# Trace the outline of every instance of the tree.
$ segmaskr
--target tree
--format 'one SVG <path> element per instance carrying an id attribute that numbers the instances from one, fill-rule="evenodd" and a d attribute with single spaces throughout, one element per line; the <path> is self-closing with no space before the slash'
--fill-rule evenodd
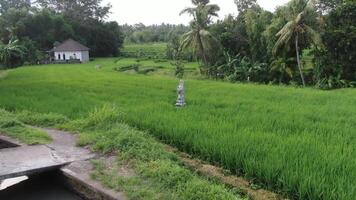
<path id="1" fill-rule="evenodd" d="M 31 1 L 29 0 L 0 0 L 0 15 L 4 14 L 5 13 L 11 8 L 15 9 L 30 8 L 31 6 Z"/>
<path id="2" fill-rule="evenodd" d="M 278 77 L 278 81 L 280 84 L 288 81 L 284 81 L 286 80 L 291 80 L 289 79 L 293 78 L 293 69 L 291 66 L 291 61 L 294 62 L 294 59 L 290 59 L 278 58 L 279 59 L 275 59 L 271 64 L 271 72 L 273 73 L 277 73 Z"/>
<path id="3" fill-rule="evenodd" d="M 342 4 L 344 0 L 318 0 L 316 5 L 317 7 L 319 12 L 323 13 L 327 13 L 336 9 L 338 5 L 341 5 Z"/>
<path id="4" fill-rule="evenodd" d="M 264 37 L 264 32 L 271 22 L 273 14 L 269 12 L 264 10 L 258 6 L 257 6 L 252 9 L 248 9 L 243 16 L 246 29 L 246 33 L 249 45 L 249 53 L 248 58 L 253 62 L 269 62 L 271 55 L 267 50 L 266 52 L 267 46 L 267 41 L 265 35 Z"/>
<path id="5" fill-rule="evenodd" d="M 302 83 L 305 88 L 306 84 L 303 72 L 302 63 L 300 59 L 300 54 L 302 50 L 299 44 L 301 40 L 304 42 L 308 43 L 310 42 L 322 47 L 322 43 L 320 35 L 309 25 L 309 21 L 311 23 L 316 20 L 314 4 L 312 0 L 307 1 L 305 0 L 292 0 L 288 5 L 291 11 L 289 16 L 289 20 L 284 26 L 276 35 L 278 38 L 273 50 L 274 55 L 276 55 L 281 47 L 285 47 L 285 50 L 289 50 L 290 46 L 294 43 L 294 45 L 299 72 L 301 77 Z"/>
<path id="6" fill-rule="evenodd" d="M 244 12 L 253 7 L 257 5 L 257 0 L 234 0 L 236 5 L 237 5 L 237 8 L 240 14 L 244 13 Z"/>
<path id="7" fill-rule="evenodd" d="M 2 44 L 0 44 L 0 63 L 4 64 L 6 68 L 7 67 L 10 68 L 18 66 L 22 64 L 25 51 L 23 46 L 19 45 L 19 41 L 14 39 L 11 39 L 6 45 Z"/>
<path id="8" fill-rule="evenodd" d="M 64 16 L 74 20 L 81 21 L 79 22 L 85 21 L 89 19 L 93 19 L 102 20 L 106 18 L 110 12 L 111 6 L 112 5 L 108 4 L 102 7 L 102 0 L 36 0 L 36 4 L 43 8 L 49 9 L 58 13 L 62 13 Z"/>
<path id="9" fill-rule="evenodd" d="M 193 20 L 190 24 L 191 30 L 187 33 L 183 35 L 182 46 L 182 50 L 188 47 L 192 47 L 196 52 L 198 56 L 203 62 L 206 67 L 210 67 L 215 64 L 217 57 L 217 52 L 219 48 L 219 43 L 217 39 L 208 31 L 208 27 L 211 22 L 212 18 L 218 16 L 217 12 L 221 9 L 217 5 L 213 4 L 209 4 L 211 0 L 192 0 L 192 2 L 195 7 L 185 9 L 180 13 L 181 15 L 186 13 L 190 14 L 193 18 Z"/>
<path id="10" fill-rule="evenodd" d="M 248 37 L 246 31 L 246 27 L 243 16 L 234 17 L 230 15 L 223 20 L 218 20 L 217 22 L 210 26 L 209 30 L 219 41 L 223 49 L 231 55 L 236 55 L 238 54 L 243 57 L 250 55 L 249 48 Z"/>
<path id="11" fill-rule="evenodd" d="M 344 1 L 346 2 L 340 5 L 327 16 L 325 32 L 323 34 L 323 41 L 325 42 L 326 50 L 322 52 L 322 60 L 318 76 L 320 77 L 318 81 L 325 82 L 325 80 L 334 80 L 350 82 L 351 81 L 356 81 L 356 69 L 355 65 L 356 61 L 356 11 L 356 1 Z M 328 84 L 332 87 L 338 87 L 342 84 L 335 84 L 337 85 Z"/>

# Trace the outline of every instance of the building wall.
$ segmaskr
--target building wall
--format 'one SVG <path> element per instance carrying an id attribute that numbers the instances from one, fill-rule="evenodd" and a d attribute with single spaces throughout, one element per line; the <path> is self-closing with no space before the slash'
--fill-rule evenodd
<path id="1" fill-rule="evenodd" d="M 54 55 L 56 61 L 61 60 L 79 59 L 82 62 L 88 62 L 89 60 L 89 52 L 87 51 L 73 51 L 71 52 L 55 52 Z"/>
<path id="2" fill-rule="evenodd" d="M 89 52 L 90 51 L 83 51 L 82 54 L 82 60 L 80 61 L 85 62 L 89 62 L 90 61 Z"/>

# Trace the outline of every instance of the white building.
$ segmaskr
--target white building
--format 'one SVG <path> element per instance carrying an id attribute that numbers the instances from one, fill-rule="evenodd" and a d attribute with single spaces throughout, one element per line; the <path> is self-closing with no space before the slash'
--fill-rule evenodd
<path id="1" fill-rule="evenodd" d="M 54 47 L 52 51 L 54 52 L 54 60 L 57 61 L 80 60 L 80 62 L 89 62 L 90 59 L 89 54 L 89 48 L 72 39 L 69 39 Z"/>

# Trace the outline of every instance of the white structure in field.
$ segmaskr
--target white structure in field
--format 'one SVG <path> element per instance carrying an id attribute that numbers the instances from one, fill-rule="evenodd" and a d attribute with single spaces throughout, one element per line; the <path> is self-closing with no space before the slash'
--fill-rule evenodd
<path id="1" fill-rule="evenodd" d="M 184 81 L 182 80 L 181 79 L 177 89 L 178 99 L 177 97 L 176 106 L 179 107 L 184 107 L 186 105 L 185 98 L 185 90 Z"/>
<path id="2" fill-rule="evenodd" d="M 89 48 L 72 39 L 69 39 L 51 49 L 54 53 L 54 60 L 57 61 L 80 60 L 80 62 L 89 62 L 90 59 L 89 54 Z"/>

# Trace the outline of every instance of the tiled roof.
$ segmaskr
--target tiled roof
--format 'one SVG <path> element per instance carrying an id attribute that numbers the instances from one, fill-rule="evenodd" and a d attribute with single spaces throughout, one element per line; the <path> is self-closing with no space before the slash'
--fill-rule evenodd
<path id="1" fill-rule="evenodd" d="M 91 50 L 87 47 L 72 39 L 69 39 L 65 41 L 52 49 L 54 51 L 84 51 L 88 51 Z"/>

